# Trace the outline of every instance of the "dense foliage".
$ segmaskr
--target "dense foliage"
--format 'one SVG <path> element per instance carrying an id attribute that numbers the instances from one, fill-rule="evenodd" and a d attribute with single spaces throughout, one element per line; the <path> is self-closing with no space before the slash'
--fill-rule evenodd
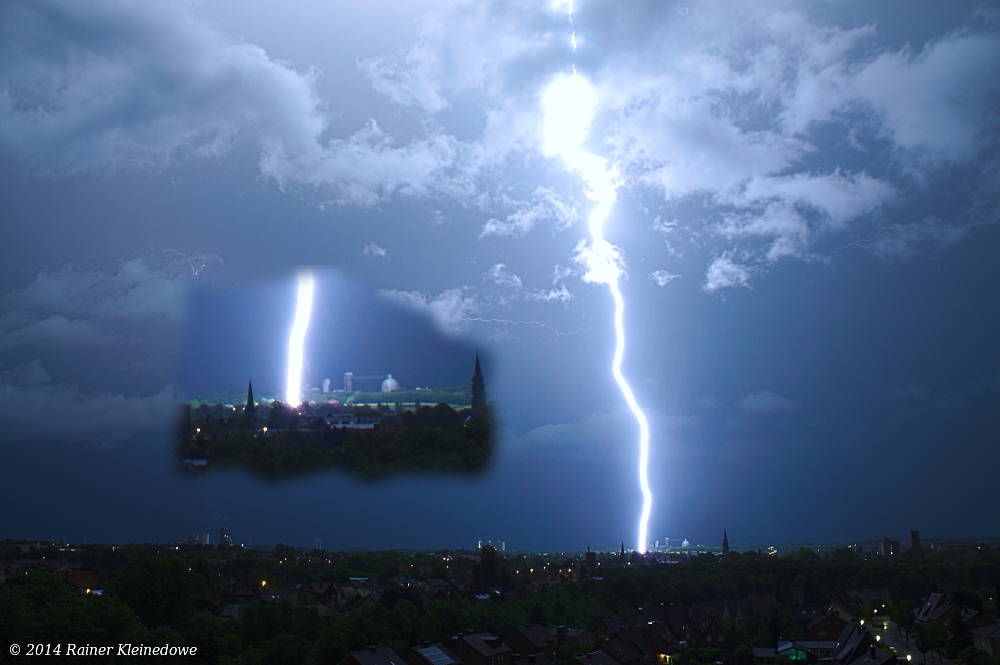
<path id="1" fill-rule="evenodd" d="M 494 445 L 493 421 L 487 413 L 468 417 L 463 423 L 461 415 L 446 404 L 404 412 L 401 425 L 383 425 L 378 429 L 356 429 L 328 427 L 319 422 L 313 430 L 287 430 L 258 434 L 239 429 L 217 437 L 200 436 L 179 442 L 180 458 L 204 458 L 209 466 L 244 466 L 268 477 L 282 477 L 299 473 L 333 468 L 345 470 L 362 479 L 373 479 L 402 473 L 431 472 L 474 474 L 484 471 L 492 456 Z"/>
<path id="2" fill-rule="evenodd" d="M 928 552 L 926 562 L 865 560 L 844 549 L 824 559 L 806 548 L 781 557 L 748 552 L 723 558 L 708 554 L 695 555 L 689 565 L 646 565 L 605 554 L 594 578 L 575 557 L 558 560 L 505 555 L 486 548 L 475 558 L 457 553 L 406 555 L 395 552 L 333 553 L 315 549 L 308 553 L 282 544 L 266 554 L 241 548 L 195 546 L 178 552 L 154 545 L 108 546 L 95 544 L 67 556 L 92 570 L 107 592 L 100 598 L 83 598 L 69 591 L 56 575 L 39 573 L 16 574 L 0 583 L 0 638 L 24 644 L 28 640 L 107 644 L 130 642 L 199 645 L 198 659 L 184 662 L 252 663 L 339 663 L 349 652 L 373 645 L 388 646 L 400 653 L 425 641 L 448 641 L 452 635 L 469 630 L 504 635 L 529 621 L 594 629 L 603 617 L 626 615 L 638 608 L 672 603 L 685 606 L 770 592 L 779 600 L 765 614 L 728 627 L 723 650 L 687 650 L 681 665 L 719 661 L 743 665 L 750 647 L 773 645 L 776 637 L 801 637 L 789 613 L 791 597 L 804 595 L 807 604 L 823 604 L 834 591 L 888 586 L 897 605 L 886 610 L 896 619 L 909 615 L 939 584 L 964 585 L 952 600 L 996 615 L 1000 567 L 1000 547 L 985 547 L 975 557 L 950 561 Z M 322 616 L 306 593 L 296 605 L 286 602 L 250 604 L 240 619 L 207 618 L 197 612 L 221 610 L 220 590 L 235 578 L 253 588 L 280 587 L 291 579 L 347 583 L 353 576 L 385 580 L 400 574 L 400 565 L 422 578 L 459 575 L 470 585 L 499 588 L 490 600 L 474 603 L 457 594 L 447 601 L 429 601 L 421 593 L 403 588 L 388 588 L 378 602 L 366 607 L 357 599 Z M 932 629 L 913 629 L 920 648 L 940 649 L 961 665 L 999 665 L 991 658 L 969 647 L 958 633 L 947 639 Z M 574 571 L 551 588 L 532 589 L 528 575 L 516 576 L 529 565 Z M 0 544 L 0 558 L 56 556 L 56 547 L 33 549 L 26 554 L 9 542 Z M 567 665 L 575 654 L 566 650 L 555 657 L 558 665 Z"/>

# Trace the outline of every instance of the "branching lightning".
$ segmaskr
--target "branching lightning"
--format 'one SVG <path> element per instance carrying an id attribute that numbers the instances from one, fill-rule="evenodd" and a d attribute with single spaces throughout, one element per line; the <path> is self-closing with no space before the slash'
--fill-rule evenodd
<path id="1" fill-rule="evenodd" d="M 289 338 L 286 386 L 286 402 L 289 406 L 298 407 L 301 403 L 301 389 L 304 341 L 311 315 L 314 287 L 314 279 L 312 273 L 307 269 L 302 269 L 298 275 L 298 291 L 294 318 Z"/>
<path id="2" fill-rule="evenodd" d="M 649 434 L 648 422 L 621 370 L 625 344 L 624 323 L 624 302 L 619 286 L 619 278 L 623 270 L 621 251 L 603 237 L 604 223 L 616 200 L 618 175 L 617 170 L 602 158 L 588 152 L 582 148 L 594 115 L 595 93 L 591 83 L 577 73 L 574 65 L 572 75 L 558 77 L 549 84 L 542 99 L 544 114 L 544 150 L 548 156 L 561 156 L 571 170 L 579 172 L 587 187 L 586 194 L 596 204 L 589 218 L 590 244 L 579 248 L 578 257 L 586 266 L 585 281 L 608 284 L 615 303 L 614 319 L 616 340 L 612 369 L 615 379 L 639 426 L 640 432 L 639 480 L 643 498 L 643 506 L 639 522 L 637 552 L 644 553 L 646 549 L 648 520 L 651 512 L 652 498 L 648 480 Z M 570 1 L 569 14 L 572 23 L 573 5 Z M 575 31 L 570 42 L 576 50 Z"/>
<path id="3" fill-rule="evenodd" d="M 551 326 L 534 320 L 527 321 L 500 319 L 496 318 L 462 317 L 461 321 L 488 323 L 499 323 L 507 325 L 526 325 L 537 326 L 552 331 L 558 336 L 567 336 L 575 334 L 582 331 L 589 331 L 591 328 L 577 328 L 576 330 L 568 332 L 563 332 Z"/>
<path id="4" fill-rule="evenodd" d="M 217 261 L 222 264 L 222 259 L 214 254 L 196 254 L 190 255 L 179 252 L 173 249 L 165 248 L 158 245 L 153 245 L 150 250 L 158 249 L 165 254 L 172 254 L 176 256 L 190 267 L 193 276 L 198 276 L 203 269 L 207 267 L 209 261 Z"/>

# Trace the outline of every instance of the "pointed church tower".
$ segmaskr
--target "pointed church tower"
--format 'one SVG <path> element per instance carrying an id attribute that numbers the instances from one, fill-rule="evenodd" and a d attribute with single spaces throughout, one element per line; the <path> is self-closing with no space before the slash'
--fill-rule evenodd
<path id="1" fill-rule="evenodd" d="M 480 411 L 485 407 L 486 401 L 483 376 L 481 372 L 479 358 L 477 353 L 475 359 L 474 370 L 471 379 L 471 396 L 470 405 L 474 413 Z"/>
<path id="2" fill-rule="evenodd" d="M 245 408 L 245 417 L 247 424 L 251 426 L 255 425 L 256 419 L 256 409 L 252 391 L 252 381 L 248 380 L 248 389 L 247 402 Z"/>
<path id="3" fill-rule="evenodd" d="M 728 556 L 729 552 L 729 543 L 726 530 L 724 528 L 724 533 L 722 541 L 722 556 Z"/>

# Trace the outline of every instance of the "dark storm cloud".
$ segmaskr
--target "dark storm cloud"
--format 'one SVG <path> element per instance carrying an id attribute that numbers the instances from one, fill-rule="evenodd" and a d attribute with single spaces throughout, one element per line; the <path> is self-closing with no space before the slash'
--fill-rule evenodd
<path id="1" fill-rule="evenodd" d="M 139 258 L 128 258 L 110 266 L 66 264 L 58 268 L 38 271 L 25 286 L 0 294 L 0 367 L 15 365 L 0 374 L 0 388 L 6 405 L 0 414 L 0 427 L 11 439 L 109 443 L 128 441 L 139 433 L 165 432 L 173 416 L 174 392 L 165 373 L 171 362 L 161 354 L 170 350 L 162 346 L 184 317 L 187 286 L 196 278 L 187 259 L 173 259 L 154 266 Z M 60 376 L 72 364 L 77 374 L 92 375 L 92 384 L 120 384 L 131 374 L 138 373 L 154 384 L 138 394 L 76 385 Z M 38 355 L 25 363 L 16 360 L 24 351 Z"/>
<path id="2" fill-rule="evenodd" d="M 176 408 L 173 387 L 167 386 L 150 396 L 129 396 L 109 391 L 87 391 L 75 386 L 52 382 L 52 377 L 37 358 L 7 371 L 0 372 L 0 393 L 4 401 L 4 408 L 0 410 L 0 428 L 8 441 L 32 442 L 37 441 L 53 441 L 94 445 L 115 445 L 132 440 L 138 435 L 164 434 L 173 423 Z"/>
<path id="3" fill-rule="evenodd" d="M 738 400 L 737 405 L 745 414 L 758 414 L 771 413 L 790 410 L 799 408 L 800 404 L 793 400 L 783 396 L 775 394 L 769 390 L 762 390 L 746 396 Z"/>
<path id="4" fill-rule="evenodd" d="M 38 2 L 5 2 L 0 10 L 0 91 L 0 145 L 5 153 L 41 170 L 76 170 L 132 164 L 156 165 L 176 154 L 218 154 L 242 133 L 251 133 L 264 149 L 294 154 L 311 146 L 325 123 L 316 110 L 312 72 L 301 73 L 269 58 L 261 48 L 229 39 L 194 18 L 184 6 L 174 2 L 150 4 L 128 0 L 107 0 L 85 3 L 45 0 Z"/>

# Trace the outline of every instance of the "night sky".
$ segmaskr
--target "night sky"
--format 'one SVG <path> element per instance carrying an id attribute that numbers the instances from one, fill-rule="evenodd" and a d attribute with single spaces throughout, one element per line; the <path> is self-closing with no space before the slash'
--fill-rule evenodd
<path id="1" fill-rule="evenodd" d="M 613 302 L 606 286 L 586 280 L 587 218 L 593 205 L 581 176 L 544 150 L 542 97 L 551 82 L 575 69 L 596 91 L 595 114 L 583 147 L 617 172 L 617 199 L 604 231 L 622 255 L 626 345 L 623 369 L 652 428 L 650 541 L 668 537 L 715 544 L 725 528 L 732 542 L 843 541 L 891 536 L 969 537 L 1000 534 L 995 498 L 1000 445 L 1000 13 L 994 3 L 815 1 L 575 2 L 539 2 L 177 0 L 8 0 L 0 5 L 0 496 L 7 507 L 1 537 L 100 542 L 169 541 L 226 527 L 238 543 L 453 549 L 501 539 L 511 548 L 538 550 L 635 547 L 639 507 L 637 426 L 612 376 Z M 405 387 L 466 383 L 476 351 L 501 423 L 498 458 L 480 479 L 413 476 L 365 484 L 329 471 L 275 484 L 238 470 L 187 477 L 174 472 L 170 434 L 177 402 L 247 385 L 280 392 L 299 265 L 322 275 L 306 351 L 312 380 L 391 372 Z"/>

